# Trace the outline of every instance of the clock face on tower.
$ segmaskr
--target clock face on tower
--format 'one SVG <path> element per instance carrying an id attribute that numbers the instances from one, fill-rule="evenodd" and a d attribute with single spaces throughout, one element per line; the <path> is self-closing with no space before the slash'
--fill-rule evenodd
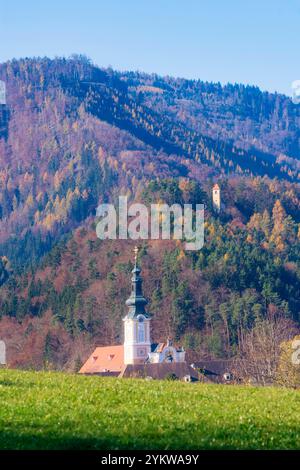
<path id="1" fill-rule="evenodd" d="M 146 350 L 143 348 L 138 348 L 137 353 L 139 357 L 144 357 L 146 354 Z"/>

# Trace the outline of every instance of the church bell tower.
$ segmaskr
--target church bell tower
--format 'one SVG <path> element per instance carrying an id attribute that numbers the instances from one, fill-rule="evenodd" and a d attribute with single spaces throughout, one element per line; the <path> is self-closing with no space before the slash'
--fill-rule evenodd
<path id="1" fill-rule="evenodd" d="M 134 267 L 132 271 L 132 276 L 131 281 L 132 285 L 131 290 L 131 294 L 126 303 L 128 307 L 128 314 L 123 318 L 124 324 L 124 364 L 139 364 L 144 363 L 147 359 L 151 350 L 150 327 L 151 315 L 146 312 L 145 307 L 148 302 L 143 295 L 142 290 L 142 279 L 140 275 L 141 271 L 137 264 L 138 247 L 134 248 L 135 258 Z"/>

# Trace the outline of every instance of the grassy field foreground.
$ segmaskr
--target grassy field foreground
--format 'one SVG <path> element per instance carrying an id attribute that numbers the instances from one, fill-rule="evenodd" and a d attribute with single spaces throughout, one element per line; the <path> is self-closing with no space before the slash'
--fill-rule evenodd
<path id="1" fill-rule="evenodd" d="M 300 392 L 286 389 L 212 385 L 175 382 L 89 377 L 50 372 L 27 372 L 12 370 L 0 370 L 0 449 L 172 449 L 300 449 Z"/>

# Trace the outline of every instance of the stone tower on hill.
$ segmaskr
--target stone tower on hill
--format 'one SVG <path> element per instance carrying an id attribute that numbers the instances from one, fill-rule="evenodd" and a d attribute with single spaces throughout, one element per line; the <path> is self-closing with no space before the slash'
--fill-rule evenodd
<path id="1" fill-rule="evenodd" d="M 218 184 L 215 184 L 212 189 L 212 196 L 213 208 L 214 212 L 219 213 L 220 213 L 221 209 L 221 197 L 220 188 Z"/>

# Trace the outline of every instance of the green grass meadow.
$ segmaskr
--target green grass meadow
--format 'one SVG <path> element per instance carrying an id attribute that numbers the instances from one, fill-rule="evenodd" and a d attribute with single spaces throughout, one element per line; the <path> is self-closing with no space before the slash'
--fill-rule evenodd
<path id="1" fill-rule="evenodd" d="M 300 449 L 300 391 L 268 387 L 264 388 L 183 383 L 177 382 L 91 377 L 51 372 L 30 372 L 1 369 L 0 374 L 0 449 L 150 449 L 194 449 Z"/>

